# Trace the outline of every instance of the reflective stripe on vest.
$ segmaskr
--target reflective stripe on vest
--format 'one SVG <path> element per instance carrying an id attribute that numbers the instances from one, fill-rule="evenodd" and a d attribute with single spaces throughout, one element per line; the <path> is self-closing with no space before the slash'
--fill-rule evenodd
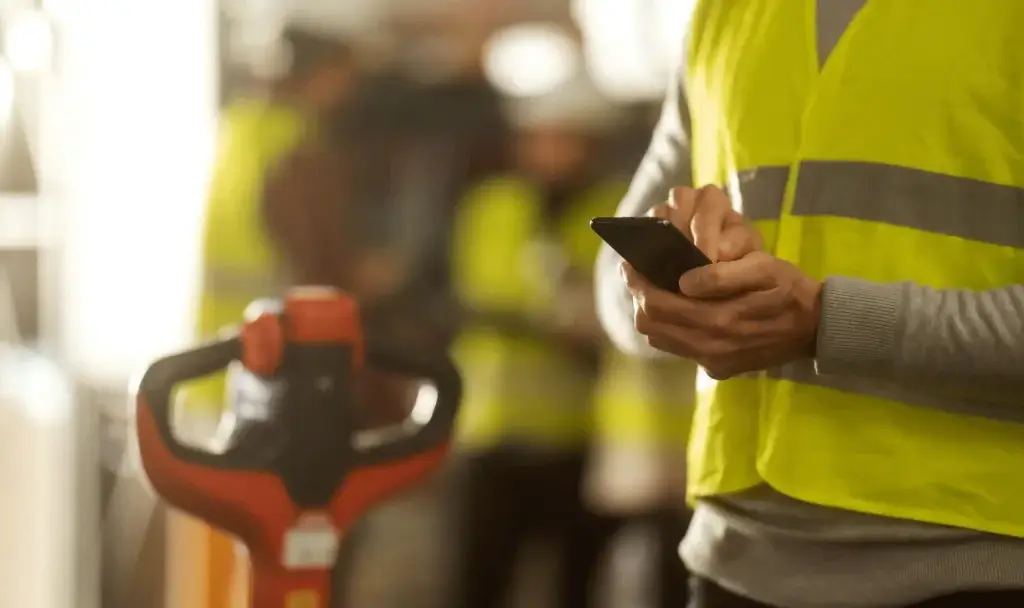
<path id="1" fill-rule="evenodd" d="M 898 166 L 857 162 L 804 161 L 800 163 L 798 180 L 791 213 L 795 216 L 830 216 L 883 223 L 998 245 L 1024 249 L 1024 223 L 993 219 L 1018 217 L 1024 204 L 1024 189 Z M 733 192 L 738 192 L 739 209 L 751 220 L 777 220 L 781 214 L 790 167 L 770 166 L 736 173 L 730 182 L 735 184 Z"/>
<path id="2" fill-rule="evenodd" d="M 1019 91 L 1005 83 L 1019 81 L 1020 59 L 1006 49 L 1024 48 L 1024 3 L 1012 0 L 971 3 L 944 2 L 923 11 L 912 3 L 867 3 L 819 70 L 811 11 L 829 4 L 789 0 L 700 1 L 692 19 L 686 71 L 695 183 L 728 183 L 736 205 L 763 232 L 768 249 L 817 279 L 839 275 L 880 283 L 909 282 L 941 289 L 985 290 L 1024 282 L 1024 142 Z M 766 374 L 704 384 L 694 417 L 688 461 L 690 498 L 738 491 L 764 482 L 799 500 L 833 507 L 1024 537 L 1024 480 L 1018 471 L 1024 451 L 1024 397 L 984 385 L 954 390 L 861 378 L 816 375 L 810 363 L 795 363 Z"/>

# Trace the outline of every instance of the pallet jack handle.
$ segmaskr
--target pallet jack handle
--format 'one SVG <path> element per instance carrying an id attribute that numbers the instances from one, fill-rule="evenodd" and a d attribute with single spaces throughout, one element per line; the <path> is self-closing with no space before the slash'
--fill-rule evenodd
<path id="1" fill-rule="evenodd" d="M 277 311 L 263 313 L 220 340 L 157 360 L 144 373 L 135 392 L 140 453 L 143 468 L 158 494 L 171 504 L 240 539 L 247 546 L 252 564 L 252 608 L 331 608 L 331 575 L 340 541 L 351 524 L 377 503 L 418 482 L 438 468 L 447 455 L 462 388 L 460 374 L 447 356 L 420 357 L 383 344 L 364 343 L 356 300 L 334 289 L 297 289 L 289 293 Z M 243 429 L 227 451 L 215 453 L 183 444 L 174 435 L 172 421 L 174 391 L 188 381 L 218 372 L 235 363 L 275 386 L 267 420 Z M 418 378 L 433 386 L 436 398 L 430 420 L 420 426 L 407 419 L 387 441 L 360 442 L 355 423 L 355 383 L 364 364 Z"/>

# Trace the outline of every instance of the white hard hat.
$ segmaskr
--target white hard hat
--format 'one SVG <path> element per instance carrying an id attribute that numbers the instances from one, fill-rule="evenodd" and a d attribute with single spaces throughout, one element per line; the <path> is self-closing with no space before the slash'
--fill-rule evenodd
<path id="1" fill-rule="evenodd" d="M 567 128 L 587 132 L 602 132 L 616 127 L 622 118 L 621 108 L 604 96 L 586 74 L 579 74 L 545 93 L 529 97 L 515 99 L 508 101 L 507 109 L 508 117 L 514 126 L 521 129 L 547 127 Z"/>

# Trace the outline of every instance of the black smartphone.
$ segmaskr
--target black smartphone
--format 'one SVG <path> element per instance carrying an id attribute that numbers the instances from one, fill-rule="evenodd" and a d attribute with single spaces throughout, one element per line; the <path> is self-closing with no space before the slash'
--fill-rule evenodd
<path id="1" fill-rule="evenodd" d="M 590 220 L 591 229 L 640 274 L 657 287 L 665 291 L 679 292 L 678 283 L 680 277 L 690 270 L 711 263 L 709 259 L 681 232 L 668 220 L 650 217 L 600 217 Z"/>

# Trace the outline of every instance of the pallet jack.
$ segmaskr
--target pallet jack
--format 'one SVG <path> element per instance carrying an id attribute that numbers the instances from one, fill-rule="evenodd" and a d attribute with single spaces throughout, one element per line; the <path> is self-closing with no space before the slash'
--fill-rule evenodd
<path id="1" fill-rule="evenodd" d="M 300 287 L 220 340 L 154 361 L 139 380 L 135 399 L 141 462 L 154 488 L 168 503 L 238 538 L 247 547 L 251 562 L 251 604 L 253 608 L 331 608 L 339 601 L 332 597 L 331 575 L 344 531 L 376 504 L 420 481 L 438 468 L 447 454 L 461 394 L 461 377 L 447 357 L 424 359 L 364 338 L 358 306 L 353 298 L 335 290 Z M 266 418 L 239 428 L 224 451 L 217 453 L 185 445 L 176 438 L 172 428 L 172 398 L 176 386 L 233 366 L 267 386 Z M 356 431 L 354 386 L 364 365 L 426 380 L 437 392 L 430 420 L 419 426 L 407 419 L 403 432 L 384 441 L 363 442 Z"/>

